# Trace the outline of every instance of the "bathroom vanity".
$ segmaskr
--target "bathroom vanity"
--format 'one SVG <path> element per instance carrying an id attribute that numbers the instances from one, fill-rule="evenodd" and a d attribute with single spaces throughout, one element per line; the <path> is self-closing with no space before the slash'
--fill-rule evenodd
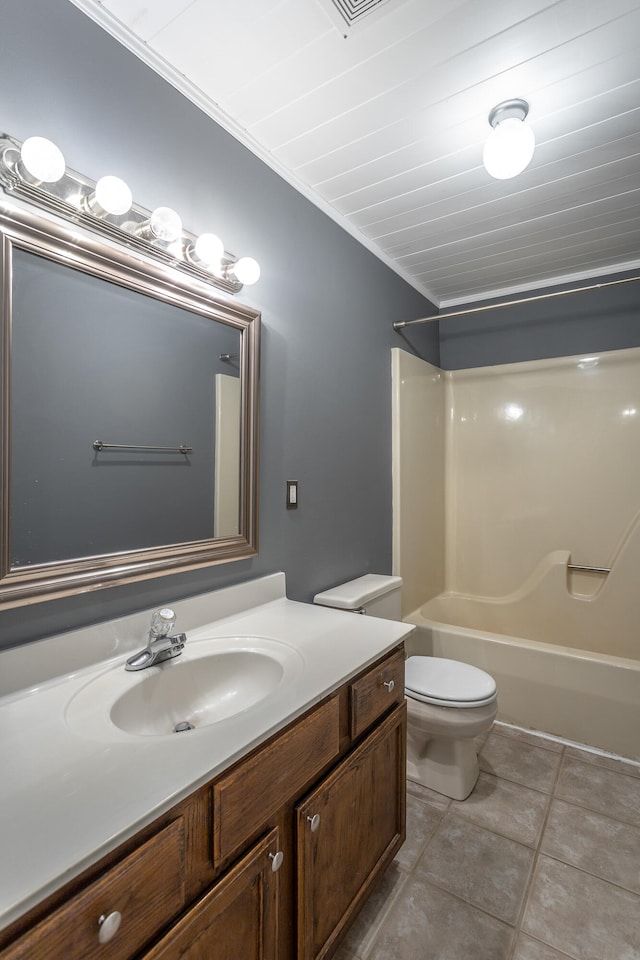
<path id="1" fill-rule="evenodd" d="M 181 734 L 133 733 L 90 722 L 82 734 L 68 707 L 81 692 L 103 690 L 105 673 L 120 683 L 123 654 L 106 668 L 87 668 L 30 696 L 0 699 L 0 727 L 30 702 L 37 722 L 37 699 L 48 696 L 47 711 L 64 704 L 61 718 L 50 725 L 58 746 L 62 777 L 49 784 L 35 776 L 9 792 L 8 810 L 30 788 L 41 802 L 14 809 L 15 829 L 2 832 L 14 853 L 27 844 L 34 867 L 16 871 L 23 885 L 19 901 L 9 904 L 10 876 L 3 880 L 4 929 L 0 931 L 0 960 L 133 960 L 203 960 L 207 958 L 313 960 L 330 956 L 374 885 L 404 841 L 406 708 L 404 702 L 404 638 L 410 630 L 405 624 L 359 617 L 287 601 L 283 576 L 277 575 L 254 582 L 272 599 L 190 630 L 189 621 L 203 617 L 201 597 L 174 605 L 196 658 L 199 644 L 259 637 L 295 647 L 301 662 L 276 689 L 257 704 L 233 716 Z M 251 601 L 243 586 L 218 592 L 223 608 Z M 83 757 L 87 776 L 78 788 Z M 34 737 L 47 737 L 36 722 Z M 38 877 L 38 855 L 44 876 Z"/>

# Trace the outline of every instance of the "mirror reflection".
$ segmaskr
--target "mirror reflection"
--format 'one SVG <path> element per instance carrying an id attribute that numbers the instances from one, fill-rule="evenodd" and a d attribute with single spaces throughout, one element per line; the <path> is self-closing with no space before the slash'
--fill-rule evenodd
<path id="1" fill-rule="evenodd" d="M 202 296 L 203 284 L 190 278 L 165 280 L 166 268 L 148 264 L 141 279 L 139 257 L 133 274 L 125 252 L 77 248 L 71 261 L 55 236 L 43 246 L 25 222 L 3 223 L 5 246 L 5 345 L 4 368 L 10 388 L 4 397 L 5 502 L 0 603 L 43 593 L 74 592 L 72 583 L 83 588 L 108 574 L 107 582 L 170 571 L 173 556 L 178 569 L 255 553 L 257 428 L 257 312 Z"/>

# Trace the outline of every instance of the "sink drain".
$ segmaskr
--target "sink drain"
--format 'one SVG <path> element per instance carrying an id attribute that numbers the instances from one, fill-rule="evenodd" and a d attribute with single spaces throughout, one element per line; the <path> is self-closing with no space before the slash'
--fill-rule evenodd
<path id="1" fill-rule="evenodd" d="M 174 728 L 173 732 L 178 733 L 186 731 L 195 729 L 195 725 L 187 721 L 183 721 L 176 724 Z"/>

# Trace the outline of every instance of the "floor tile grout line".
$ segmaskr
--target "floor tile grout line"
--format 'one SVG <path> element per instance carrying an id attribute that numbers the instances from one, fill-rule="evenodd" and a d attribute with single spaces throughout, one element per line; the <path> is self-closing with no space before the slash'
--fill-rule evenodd
<path id="1" fill-rule="evenodd" d="M 531 885 L 534 872 L 538 857 L 540 844 L 548 817 L 552 799 L 552 794 L 541 791 L 535 791 L 548 799 L 542 825 L 539 831 L 536 843 L 530 845 L 482 825 L 471 822 L 480 829 L 517 844 L 533 852 L 532 861 L 521 907 L 517 918 L 514 922 L 510 922 L 487 909 L 465 898 L 439 883 L 434 878 L 422 876 L 424 882 L 442 891 L 512 929 L 514 933 L 508 957 L 513 958 L 523 916 Z M 457 815 L 466 820 L 461 808 L 449 804 L 438 825 L 423 848 L 412 869 L 412 874 L 416 871 L 419 861 L 423 857 L 444 819 L 453 817 Z M 554 772 L 554 787 L 559 775 L 561 767 L 561 761 Z M 497 779 L 503 779 L 509 782 L 515 782 L 495 774 L 490 774 Z M 522 786 L 526 789 L 533 789 L 524 784 L 516 782 L 516 786 Z M 553 751 L 561 759 L 564 752 L 564 747 L 561 752 Z"/>
<path id="2" fill-rule="evenodd" d="M 619 823 L 640 829 L 640 822 L 635 822 L 612 814 L 608 812 L 604 814 L 602 811 L 576 799 L 569 799 L 557 793 L 557 781 L 552 795 L 552 799 L 556 799 L 573 805 L 590 812 L 604 816 Z M 565 764 L 565 759 L 572 761 L 577 759 L 572 757 L 566 758 L 563 755 L 559 773 L 561 774 Z M 613 771 L 607 768 L 599 767 L 609 773 L 613 773 L 617 775 L 618 771 Z M 637 778 L 630 776 L 630 780 L 637 781 Z M 582 762 L 578 760 L 575 762 Z M 640 784 L 638 789 L 640 790 Z"/>
<path id="3" fill-rule="evenodd" d="M 616 816 L 609 812 L 603 812 L 602 810 L 591 807 L 574 799 L 570 799 L 554 793 L 551 798 L 554 801 L 558 801 L 577 808 L 580 810 L 585 811 L 612 821 L 617 824 L 630 827 L 640 831 L 640 822 L 635 822 Z"/>
<path id="4" fill-rule="evenodd" d="M 550 814 L 554 793 L 560 774 L 563 764 L 565 748 L 563 747 L 560 756 L 560 761 L 555 772 L 554 781 L 545 812 L 534 849 L 534 854 L 531 865 L 527 884 L 523 896 L 521 905 L 516 924 L 517 933 L 522 932 L 522 926 L 529 900 L 540 855 L 540 848 L 547 825 Z M 513 960 L 518 937 L 517 934 L 508 960 Z"/>
<path id="5" fill-rule="evenodd" d="M 498 729 L 492 728 L 490 733 L 510 741 L 519 743 L 545 750 L 548 753 L 559 755 L 564 751 L 565 747 L 558 741 L 550 741 L 559 745 L 560 749 L 553 749 L 544 745 L 544 741 L 549 739 L 543 735 L 535 735 L 531 734 L 532 739 L 543 741 L 540 743 L 536 742 L 534 743 L 527 739 L 518 737 Z"/>
<path id="6" fill-rule="evenodd" d="M 521 780 L 516 780 L 511 776 L 496 772 L 494 769 L 488 770 L 480 766 L 481 772 L 490 774 L 513 783 L 523 786 L 536 791 L 545 795 L 550 795 L 553 789 L 553 784 L 549 790 L 544 790 Z M 554 751 L 546 750 L 545 752 L 558 759 L 557 768 L 553 773 L 552 781 L 554 785 L 557 778 L 558 771 L 562 764 L 562 760 L 564 753 L 564 748 L 559 751 Z M 519 741 L 515 738 L 504 736 L 502 739 L 536 748 L 535 745 L 527 743 L 526 741 Z M 501 736 L 499 733 L 495 735 Z"/>
<path id="7" fill-rule="evenodd" d="M 421 846 L 413 864 L 410 868 L 403 867 L 394 858 L 392 862 L 403 875 L 404 879 L 388 903 L 386 903 L 380 920 L 376 919 L 377 932 L 364 951 L 349 951 L 356 960 L 365 960 L 373 948 L 377 936 L 381 932 L 386 921 L 397 901 L 400 897 L 404 888 L 414 874 L 417 865 L 436 833 L 440 823 L 448 811 L 449 804 L 443 809 L 438 807 L 426 800 L 412 794 L 411 796 L 419 802 L 431 808 L 441 814 L 437 823 L 427 838 Z"/>
<path id="8" fill-rule="evenodd" d="M 426 840 L 420 851 L 419 855 L 416 858 L 411 870 L 409 871 L 410 875 L 414 874 L 419 863 L 434 839 L 442 823 L 449 815 L 451 807 L 449 805 L 442 813 L 437 823 Z"/>
<path id="9" fill-rule="evenodd" d="M 576 763 L 584 763 L 588 766 L 593 767 L 608 774 L 613 774 L 617 776 L 622 776 L 632 781 L 638 782 L 640 780 L 640 776 L 636 776 L 633 774 L 629 774 L 606 765 L 594 763 L 590 761 L 570 755 L 563 754 L 563 759 Z"/>
<path id="10" fill-rule="evenodd" d="M 580 958 L 573 957 L 569 954 L 564 951 L 560 950 L 556 947 L 539 938 L 540 937 L 535 937 L 528 933 L 524 932 L 525 936 L 534 941 L 548 947 L 556 953 L 560 959 L 560 960 L 564 960 L 565 957 L 568 960 L 580 960 Z"/>
<path id="11" fill-rule="evenodd" d="M 572 749 L 578 751 L 584 755 L 578 756 L 571 754 L 567 754 L 568 758 L 580 762 L 584 762 L 602 768 L 611 772 L 615 772 L 636 779 L 640 779 L 640 761 L 635 761 L 631 759 L 611 754 L 599 754 L 589 750 L 584 747 L 573 747 L 573 745 L 567 749 Z M 619 770 L 614 764 L 617 764 L 622 767 L 627 766 L 632 767 L 638 773 L 628 773 L 623 770 Z M 601 762 L 608 759 L 609 763 Z"/>
<path id="12" fill-rule="evenodd" d="M 628 764 L 638 769 L 640 774 L 640 761 L 617 754 L 611 753 L 585 743 L 567 739 L 543 732 L 518 726 L 504 721 L 496 720 L 490 731 L 499 735 L 513 739 L 520 739 L 507 733 L 502 733 L 500 728 L 506 727 L 521 732 L 534 738 L 556 743 L 563 749 L 558 752 L 568 749 L 578 750 L 592 757 L 604 760 L 617 761 L 623 764 Z M 607 767 L 607 764 L 600 762 L 596 759 L 585 761 Z M 541 745 L 543 749 L 551 749 Z"/>
<path id="13" fill-rule="evenodd" d="M 485 824 L 474 821 L 458 809 L 454 808 L 446 815 L 450 818 L 455 817 L 459 817 L 464 823 L 481 830 L 488 832 L 501 839 L 517 845 L 529 851 L 535 851 L 537 844 L 529 844 L 512 836 L 508 836 L 493 829 Z"/>
<path id="14" fill-rule="evenodd" d="M 370 953 L 375 943 L 376 938 L 381 931 L 391 911 L 399 899 L 403 889 L 409 881 L 413 871 L 407 871 L 397 866 L 401 873 L 404 874 L 404 879 L 388 902 L 386 902 L 375 933 L 365 950 L 361 953 L 357 950 L 353 952 L 354 956 L 360 960 L 366 960 L 367 955 Z"/>
<path id="15" fill-rule="evenodd" d="M 489 774 L 490 775 L 506 781 L 526 788 L 548 797 L 552 795 L 550 790 L 543 790 L 538 787 L 535 787 L 528 783 L 518 780 L 513 779 L 513 778 L 497 772 L 493 769 L 489 770 L 481 767 L 481 773 Z M 561 756 L 558 754 L 553 754 L 556 756 Z"/>
<path id="16" fill-rule="evenodd" d="M 564 860 L 559 856 L 545 851 L 540 851 L 541 855 L 562 865 L 568 867 L 594 879 L 628 893 L 637 899 L 640 908 L 640 892 L 629 888 L 620 883 L 604 877 L 589 870 L 568 861 Z"/>
<path id="17" fill-rule="evenodd" d="M 496 774 L 481 770 L 480 773 L 497 780 L 502 780 L 514 786 L 533 792 L 547 800 L 547 808 L 552 798 L 552 795 L 538 790 L 525 784 L 509 780 Z M 517 838 L 512 835 L 502 832 L 496 827 L 489 827 L 485 826 L 485 828 L 499 836 L 520 843 L 530 849 L 535 849 L 540 839 L 529 843 Z M 460 815 L 481 826 L 485 825 L 478 822 L 470 815 L 465 813 L 463 807 L 451 807 L 448 809 L 458 811 Z"/>
<path id="18" fill-rule="evenodd" d="M 425 843 L 422 848 L 400 889 L 390 905 L 385 911 L 384 916 L 378 927 L 378 933 L 380 933 L 385 922 L 400 895 L 402 889 L 411 877 L 416 877 L 428 885 L 454 898 L 469 907 L 476 910 L 509 928 L 513 931 L 513 940 L 510 950 L 514 948 L 519 930 L 517 923 L 508 921 L 487 909 L 469 900 L 440 884 L 433 878 L 422 875 L 418 871 L 418 864 L 431 844 L 444 820 L 459 814 L 459 808 L 454 807 L 450 802 L 443 811 L 438 823 Z M 479 824 L 471 824 L 477 827 L 504 839 L 517 844 L 528 850 L 533 848 L 511 837 L 506 837 Z M 375 941 L 375 937 L 363 955 L 359 954 L 357 960 L 366 960 L 367 956 L 373 948 Z"/>
<path id="19" fill-rule="evenodd" d="M 409 870 L 403 872 L 413 873 L 416 865 L 421 858 L 437 832 L 442 821 L 447 815 L 450 808 L 450 803 L 444 808 L 440 808 L 428 803 L 428 801 L 422 801 L 414 796 L 418 801 L 423 803 L 439 813 L 440 815 L 436 823 L 430 833 L 425 840 L 421 847 L 413 865 Z"/>
<path id="20" fill-rule="evenodd" d="M 445 893 L 466 906 L 478 911 L 512 930 L 517 938 L 519 928 L 516 923 L 512 923 L 469 900 L 464 898 L 459 894 L 445 887 L 441 886 L 429 877 L 423 876 L 419 878 L 427 885 L 432 887 L 441 892 Z"/>
<path id="21" fill-rule="evenodd" d="M 544 940 L 539 937 L 534 936 L 526 931 L 521 931 L 519 928 L 518 933 L 522 932 L 524 936 L 528 937 L 530 939 L 547 947 L 555 953 L 562 960 L 566 959 L 567 960 L 584 960 L 584 958 L 570 954 L 545 940 Z"/>

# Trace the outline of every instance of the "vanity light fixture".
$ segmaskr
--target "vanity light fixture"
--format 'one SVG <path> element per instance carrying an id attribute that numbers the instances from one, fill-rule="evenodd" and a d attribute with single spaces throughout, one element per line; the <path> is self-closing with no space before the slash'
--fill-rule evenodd
<path id="1" fill-rule="evenodd" d="M 65 162 L 63 154 L 57 146 L 45 137 L 34 136 L 26 139 L 20 149 L 20 158 L 16 166 L 16 173 L 35 186 L 45 183 L 57 183 L 65 174 Z"/>
<path id="2" fill-rule="evenodd" d="M 523 99 L 512 99 L 500 103 L 492 108 L 488 119 L 492 129 L 485 143 L 483 153 L 483 162 L 488 174 L 497 179 L 509 179 L 518 175 L 527 167 L 532 158 L 535 145 L 535 138 L 532 128 L 525 123 L 530 105 Z"/>
<path id="3" fill-rule="evenodd" d="M 154 209 L 149 218 L 137 227 L 135 231 L 137 235 L 152 241 L 159 241 L 163 243 L 174 243 L 180 236 L 182 232 L 182 222 L 178 213 L 171 208 L 165 206 L 161 206 Z"/>
<path id="4" fill-rule="evenodd" d="M 169 207 L 160 206 L 151 211 L 135 203 L 130 189 L 121 178 L 109 175 L 95 182 L 66 166 L 63 154 L 55 144 L 42 137 L 29 137 L 22 143 L 6 134 L 0 133 L 0 184 L 6 194 L 27 201 L 56 215 L 160 260 L 174 268 L 206 280 L 227 292 L 236 293 L 245 285 L 256 282 L 260 275 L 260 267 L 252 257 L 237 258 L 225 251 L 222 241 L 212 232 L 197 236 L 184 229 L 179 214 Z"/>
<path id="5" fill-rule="evenodd" d="M 261 271 L 260 266 L 254 258 L 248 257 L 243 257 L 228 266 L 225 271 L 226 276 L 234 277 L 237 281 L 243 285 L 249 285 L 255 283 L 259 279 Z"/>
<path id="6" fill-rule="evenodd" d="M 86 205 L 89 212 L 98 217 L 109 215 L 121 216 L 129 212 L 133 203 L 133 199 L 131 191 L 127 184 L 121 179 L 115 176 L 108 175 L 98 179 L 94 192 L 86 199 Z"/>
<path id="7" fill-rule="evenodd" d="M 222 240 L 216 235 L 212 233 L 204 233 L 197 237 L 194 244 L 189 244 L 186 250 L 186 257 L 193 263 L 207 270 L 214 270 L 219 269 L 224 255 L 224 246 Z"/>

